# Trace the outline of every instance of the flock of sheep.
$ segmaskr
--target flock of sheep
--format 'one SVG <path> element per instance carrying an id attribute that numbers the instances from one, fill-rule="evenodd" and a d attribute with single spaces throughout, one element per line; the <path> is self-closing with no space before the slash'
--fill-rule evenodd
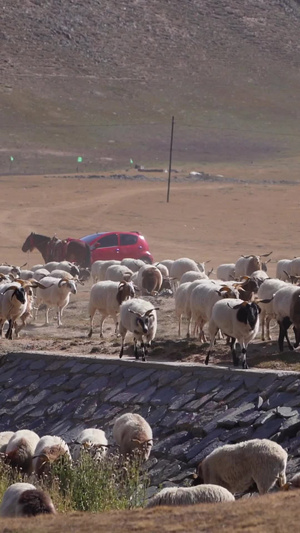
<path id="1" fill-rule="evenodd" d="M 267 273 L 267 264 L 262 261 L 263 256 L 241 256 L 235 264 L 222 264 L 216 269 L 217 279 L 208 278 L 212 271 L 205 273 L 205 263 L 198 263 L 188 258 L 162 261 L 153 265 L 146 264 L 139 260 L 130 259 L 93 262 L 91 267 L 92 287 L 90 291 L 88 308 L 90 323 L 88 337 L 92 337 L 95 312 L 100 313 L 100 337 L 103 337 L 103 323 L 108 316 L 115 322 L 115 332 L 121 336 L 120 358 L 123 354 L 125 337 L 128 330 L 133 335 L 135 356 L 145 358 L 148 348 L 155 337 L 157 329 L 157 307 L 146 298 L 159 294 L 174 295 L 174 307 L 178 325 L 178 335 L 181 336 L 181 323 L 183 316 L 187 322 L 187 337 L 191 337 L 191 324 L 193 324 L 193 336 L 199 335 L 199 340 L 206 341 L 204 326 L 208 324 L 210 343 L 205 363 L 209 362 L 210 355 L 215 349 L 215 338 L 225 335 L 230 346 L 234 365 L 242 364 L 243 368 L 247 368 L 247 345 L 258 335 L 260 322 L 262 326 L 262 340 L 270 340 L 270 322 L 273 317 L 279 325 L 278 348 L 282 351 L 285 338 L 289 349 L 293 349 L 287 332 L 292 323 L 295 334 L 295 348 L 300 344 L 300 290 L 296 282 L 300 276 L 300 258 L 278 261 L 276 278 L 270 278 Z M 80 270 L 76 265 L 63 261 L 34 266 L 30 271 L 4 265 L 0 266 L 0 329 L 8 320 L 7 338 L 12 339 L 14 329 L 16 337 L 30 316 L 36 316 L 39 306 L 43 305 L 45 309 L 45 322 L 49 324 L 48 309 L 54 307 L 57 311 L 57 325 L 62 326 L 62 314 L 69 301 L 70 294 L 77 294 L 77 283 L 83 283 L 88 274 L 86 269 Z M 237 355 L 236 344 L 240 344 L 241 358 Z"/>
<path id="2" fill-rule="evenodd" d="M 221 446 L 209 454 L 197 467 L 197 473 L 192 475 L 193 485 L 186 487 L 168 487 L 161 490 L 147 501 L 146 508 L 162 505 L 189 505 L 199 503 L 207 503 L 230 502 L 235 500 L 235 495 L 241 495 L 257 490 L 260 495 L 265 494 L 276 485 L 283 490 L 287 490 L 291 487 L 299 488 L 300 474 L 296 474 L 288 484 L 286 480 L 287 453 L 280 445 L 267 439 L 255 439 L 235 444 Z M 72 455 L 66 442 L 60 437 L 48 435 L 41 438 L 31 430 L 23 430 L 0 433 L 0 449 L 2 459 L 19 472 L 35 479 L 51 475 L 51 465 L 63 457 L 76 464 L 81 460 L 81 453 L 90 453 L 94 461 L 109 460 L 108 448 L 109 444 L 104 431 L 96 428 L 87 428 L 80 433 L 75 440 Z M 143 417 L 134 413 L 127 413 L 118 417 L 114 422 L 112 436 L 119 449 L 120 455 L 130 459 L 138 454 L 141 464 L 149 459 L 153 444 L 153 436 L 151 427 Z M 10 486 L 4 494 L 0 509 L 0 516 L 4 517 L 33 516 L 46 513 L 55 515 L 56 511 L 49 495 L 27 482 L 20 482 Z"/>
<path id="3" fill-rule="evenodd" d="M 236 341 L 241 345 L 243 367 L 247 369 L 246 354 L 248 343 L 258 334 L 260 313 L 262 325 L 262 338 L 270 337 L 269 327 L 271 318 L 275 318 L 279 325 L 279 348 L 283 350 L 283 339 L 287 339 L 289 347 L 293 348 L 288 337 L 288 328 L 293 323 L 297 347 L 300 340 L 300 288 L 295 284 L 300 274 L 300 259 L 279 261 L 277 265 L 277 278 L 269 278 L 264 264 L 258 256 L 240 257 L 234 265 L 220 265 L 217 270 L 218 279 L 212 280 L 205 272 L 205 266 L 187 258 L 162 261 L 153 266 L 134 259 L 121 261 L 97 261 L 92 265 L 91 274 L 93 282 L 89 297 L 90 337 L 93 332 L 93 322 L 96 311 L 100 313 L 100 336 L 103 337 L 103 322 L 108 317 L 113 317 L 116 332 L 121 334 L 120 358 L 123 356 L 124 342 L 127 331 L 133 334 L 135 356 L 145 358 L 148 347 L 156 336 L 157 322 L 156 306 L 147 297 L 159 294 L 174 295 L 175 314 L 178 321 L 178 334 L 181 335 L 181 321 L 184 316 L 187 321 L 187 336 L 191 336 L 191 324 L 201 340 L 206 340 L 204 326 L 208 323 L 210 343 L 206 364 L 213 349 L 216 336 L 227 335 L 235 366 L 240 362 L 236 352 Z M 180 505 L 205 502 L 234 501 L 235 494 L 251 491 L 254 485 L 260 494 L 267 493 L 276 483 L 279 487 L 300 486 L 299 476 L 295 476 L 288 485 L 285 476 L 287 454 L 281 446 L 266 439 L 256 439 L 220 447 L 207 456 L 198 467 L 193 487 L 173 487 L 165 488 L 148 501 L 147 508 L 159 505 Z M 62 324 L 62 314 L 69 301 L 70 293 L 75 294 L 84 274 L 75 265 L 65 262 L 37 265 L 28 271 L 5 265 L 0 266 L 0 327 L 8 321 L 7 338 L 12 339 L 14 330 L 16 337 L 31 315 L 36 313 L 41 304 L 45 305 L 47 323 L 49 308 L 56 307 L 58 327 Z M 0 433 L 0 449 L 2 456 L 13 467 L 28 475 L 44 476 L 53 462 L 63 455 L 76 462 L 80 459 L 81 448 L 88 449 L 97 461 L 104 460 L 109 445 L 103 429 L 88 428 L 79 435 L 71 455 L 68 445 L 59 437 L 47 435 L 41 438 L 30 430 Z M 128 413 L 116 419 L 113 429 L 113 437 L 123 456 L 130 456 L 137 450 L 144 462 L 149 458 L 153 444 L 152 428 L 140 415 Z M 25 516 L 42 513 L 56 513 L 50 497 L 28 483 L 17 483 L 6 489 L 0 509 L 0 516 Z"/>

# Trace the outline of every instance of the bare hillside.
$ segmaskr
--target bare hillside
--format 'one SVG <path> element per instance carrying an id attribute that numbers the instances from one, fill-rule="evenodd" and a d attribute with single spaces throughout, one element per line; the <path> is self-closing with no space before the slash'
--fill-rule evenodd
<path id="1" fill-rule="evenodd" d="M 299 78 L 300 52 L 299 36 L 300 24 L 300 3 L 293 0 L 177 0 L 112 0 L 108 2 L 96 0 L 3 0 L 1 4 L 0 56 L 1 62 L 0 102 L 1 142 L 0 162 L 5 173 L 8 157 L 13 150 L 18 171 L 50 170 L 72 170 L 66 162 L 83 153 L 89 169 L 128 163 L 130 157 L 143 162 L 166 162 L 169 140 L 170 117 L 175 114 L 177 123 L 175 153 L 177 163 L 264 159 L 294 155 L 299 149 L 298 123 L 300 103 Z"/>

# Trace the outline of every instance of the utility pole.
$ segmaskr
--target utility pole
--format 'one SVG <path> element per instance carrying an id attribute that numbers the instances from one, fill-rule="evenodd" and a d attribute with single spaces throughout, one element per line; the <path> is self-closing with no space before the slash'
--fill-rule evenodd
<path id="1" fill-rule="evenodd" d="M 170 147 L 169 166 L 168 184 L 167 193 L 167 203 L 169 203 L 170 191 L 171 176 L 172 158 L 173 141 L 174 123 L 174 116 L 172 116 L 171 133 Z"/>

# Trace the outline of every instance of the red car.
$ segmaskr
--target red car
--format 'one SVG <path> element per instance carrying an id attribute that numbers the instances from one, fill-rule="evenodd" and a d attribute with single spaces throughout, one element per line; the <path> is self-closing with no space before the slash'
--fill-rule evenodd
<path id="1" fill-rule="evenodd" d="M 141 259 L 146 262 L 152 264 L 153 262 L 153 257 L 149 250 L 148 244 L 145 238 L 138 232 L 104 232 L 100 233 L 97 233 L 83 237 L 79 239 L 89 244 L 91 251 L 91 259 L 92 263 L 98 260 L 109 260 L 114 259 L 121 260 L 126 257 Z"/>

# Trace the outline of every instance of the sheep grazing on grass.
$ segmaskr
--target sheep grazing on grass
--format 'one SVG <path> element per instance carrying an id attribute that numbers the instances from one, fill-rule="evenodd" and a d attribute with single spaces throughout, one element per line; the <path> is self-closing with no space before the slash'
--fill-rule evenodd
<path id="1" fill-rule="evenodd" d="M 74 448 L 73 453 L 73 458 L 75 462 L 80 458 L 80 454 L 81 450 L 88 451 L 91 455 L 93 457 L 98 460 L 102 458 L 106 455 L 108 447 L 108 442 L 104 431 L 100 429 L 94 428 L 87 428 L 80 433 L 76 439 Z"/>
<path id="2" fill-rule="evenodd" d="M 120 449 L 120 453 L 125 456 L 127 455 L 132 456 L 137 454 L 142 461 L 145 461 L 149 458 L 153 444 L 153 436 L 151 427 L 145 419 L 138 414 L 130 413 L 126 413 L 117 418 L 113 427 L 113 437 Z"/>
<path id="3" fill-rule="evenodd" d="M 134 353 L 137 360 L 139 357 L 137 342 L 141 342 L 142 356 L 142 360 L 145 361 L 145 357 L 147 354 L 147 346 L 150 346 L 152 341 L 155 337 L 157 328 L 157 319 L 156 310 L 159 309 L 152 306 L 154 305 L 144 299 L 134 299 L 122 303 L 120 310 L 120 317 L 119 330 L 121 335 L 122 341 L 119 357 L 122 358 L 123 354 L 125 337 L 128 330 L 134 335 Z"/>
<path id="4" fill-rule="evenodd" d="M 206 484 L 190 487 L 168 487 L 163 489 L 151 498 L 147 503 L 146 508 L 161 506 L 168 506 L 191 505 L 202 503 L 207 503 L 230 502 L 235 501 L 235 496 L 225 488 L 214 484 Z"/>
<path id="5" fill-rule="evenodd" d="M 96 311 L 99 311 L 101 316 L 100 321 L 100 338 L 103 338 L 103 324 L 105 319 L 110 316 L 113 318 L 115 325 L 115 331 L 116 335 L 118 326 L 117 317 L 120 309 L 120 305 L 125 301 L 129 299 L 134 298 L 135 294 L 134 286 L 131 282 L 121 281 L 123 282 L 107 281 L 103 281 L 97 283 L 92 286 L 90 294 L 89 303 L 90 329 L 87 337 L 91 337 L 93 332 L 93 322 Z"/>
<path id="6" fill-rule="evenodd" d="M 30 475 L 32 472 L 33 466 L 32 462 L 35 449 L 37 444 L 40 439 L 38 435 L 34 432 L 30 430 L 19 430 L 13 434 L 9 441 L 7 445 L 6 452 L 6 462 L 23 473 Z"/>
<path id="7" fill-rule="evenodd" d="M 33 467 L 34 471 L 37 476 L 42 476 L 48 474 L 50 470 L 51 465 L 55 462 L 61 459 L 66 459 L 70 461 L 72 460 L 68 445 L 66 443 L 61 437 L 55 436 L 47 435 L 39 439 L 34 452 L 33 461 Z"/>
<path id="8" fill-rule="evenodd" d="M 15 483 L 6 490 L 3 497 L 0 509 L 0 517 L 30 517 L 42 514 L 56 514 L 54 506 L 49 495 L 43 491 L 38 489 L 33 485 L 29 483 Z"/>
<path id="9" fill-rule="evenodd" d="M 259 494 L 265 494 L 276 484 L 282 488 L 286 483 L 286 475 L 287 453 L 278 443 L 265 439 L 255 439 L 247 441 L 223 446 L 216 449 L 210 454 L 198 465 L 197 474 L 194 478 L 194 485 L 210 483 L 224 487 L 234 494 L 247 492 L 252 490 L 254 483 L 256 486 Z"/>

